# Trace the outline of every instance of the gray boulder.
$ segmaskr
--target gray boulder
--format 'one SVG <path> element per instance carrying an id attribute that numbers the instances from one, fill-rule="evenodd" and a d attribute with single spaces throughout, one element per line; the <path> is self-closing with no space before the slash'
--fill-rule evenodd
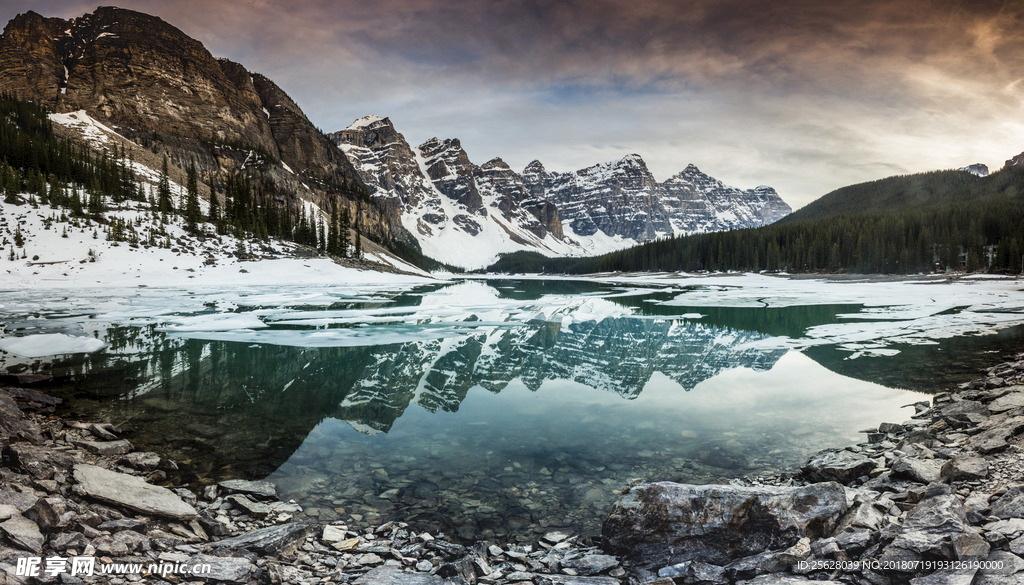
<path id="1" fill-rule="evenodd" d="M 886 548 L 881 557 L 882 562 L 915 561 L 928 558 L 956 559 L 953 540 L 956 536 L 976 532 L 969 524 L 963 505 L 954 495 L 945 494 L 923 500 L 909 513 L 892 543 Z M 908 567 L 908 572 L 914 571 Z"/>
<path id="2" fill-rule="evenodd" d="M 796 487 L 746 487 L 719 485 L 690 485 L 667 482 L 639 484 L 626 491 L 614 505 L 602 528 L 603 543 L 612 552 L 627 555 L 641 567 L 652 570 L 693 560 L 719 565 L 767 551 L 790 548 L 805 536 L 814 539 L 829 535 L 847 510 L 845 488 L 833 482 Z"/>
<path id="3" fill-rule="evenodd" d="M 991 504 L 990 514 L 1001 519 L 1024 518 L 1024 486 L 1016 486 L 1011 488 L 1004 494 Z"/>
<path id="4" fill-rule="evenodd" d="M 987 477 L 989 472 L 989 468 L 988 463 L 985 459 L 977 457 L 957 457 L 946 462 L 941 469 L 941 477 L 947 481 L 970 481 L 983 479 Z"/>
<path id="5" fill-rule="evenodd" d="M 828 449 L 813 455 L 802 468 L 803 475 L 811 482 L 823 482 L 834 481 L 846 485 L 859 477 L 866 475 L 877 466 L 872 460 L 862 455 L 856 454 L 846 450 L 834 449 Z"/>
<path id="6" fill-rule="evenodd" d="M 913 457 L 905 457 L 896 461 L 891 467 L 892 477 L 899 479 L 907 479 L 919 483 L 927 484 L 941 480 L 941 473 L 943 462 L 934 460 L 911 458 Z"/>

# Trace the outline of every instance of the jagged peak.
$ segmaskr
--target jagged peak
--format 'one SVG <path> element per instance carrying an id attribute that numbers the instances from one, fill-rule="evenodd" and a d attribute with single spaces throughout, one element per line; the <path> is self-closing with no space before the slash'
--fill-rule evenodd
<path id="1" fill-rule="evenodd" d="M 506 163 L 499 157 L 495 157 L 482 164 L 481 168 L 486 170 L 495 169 L 507 170 L 511 170 L 510 166 Z"/>
<path id="2" fill-rule="evenodd" d="M 529 172 L 532 173 L 543 173 L 547 171 L 544 166 L 540 161 L 535 159 L 526 165 L 524 169 L 524 174 Z"/>
<path id="3" fill-rule="evenodd" d="M 431 150 L 437 150 L 462 149 L 460 140 L 457 138 L 451 138 L 441 139 L 437 137 L 432 137 L 419 145 L 418 148 L 420 151 Z"/>
<path id="4" fill-rule="evenodd" d="M 387 125 L 392 125 L 389 118 L 373 114 L 370 114 L 357 119 L 345 129 L 348 130 L 356 130 L 362 128 L 378 125 L 383 122 Z"/>

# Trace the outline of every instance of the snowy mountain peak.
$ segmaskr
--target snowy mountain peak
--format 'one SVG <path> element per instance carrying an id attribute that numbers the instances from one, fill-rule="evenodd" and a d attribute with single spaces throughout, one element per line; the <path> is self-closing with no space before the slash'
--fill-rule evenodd
<path id="1" fill-rule="evenodd" d="M 367 115 L 356 120 L 345 129 L 347 130 L 351 130 L 378 125 L 378 123 L 382 123 L 391 126 L 391 122 L 388 118 L 376 115 Z"/>

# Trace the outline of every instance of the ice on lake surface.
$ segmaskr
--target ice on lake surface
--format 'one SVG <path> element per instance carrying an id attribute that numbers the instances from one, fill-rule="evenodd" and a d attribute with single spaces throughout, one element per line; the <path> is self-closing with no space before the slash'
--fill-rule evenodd
<path id="1" fill-rule="evenodd" d="M 179 288 L 4 292 L 2 364 L 11 371 L 46 369 L 67 383 L 59 389 L 84 418 L 102 417 L 122 424 L 135 445 L 187 463 L 185 471 L 197 480 L 268 477 L 279 484 L 281 495 L 301 502 L 310 515 L 357 526 L 396 517 L 463 538 L 529 538 L 554 527 L 594 532 L 618 491 L 631 477 L 712 483 L 751 474 L 792 470 L 819 448 L 857 442 L 864 428 L 907 419 L 912 411 L 902 406 L 927 398 L 923 393 L 961 381 L 1006 353 L 1024 348 L 1024 302 L 1016 280 L 835 282 L 755 276 L 705 278 L 652 277 L 612 281 L 479 279 L 424 286 Z M 61 340 L 53 352 L 88 352 L 42 357 L 43 339 Z"/>

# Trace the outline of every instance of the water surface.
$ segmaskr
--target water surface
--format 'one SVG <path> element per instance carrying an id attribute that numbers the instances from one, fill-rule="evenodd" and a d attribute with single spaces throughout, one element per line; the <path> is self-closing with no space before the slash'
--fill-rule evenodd
<path id="1" fill-rule="evenodd" d="M 334 287 L 300 292 L 284 289 L 106 291 L 53 298 L 42 293 L 5 297 L 4 331 L 8 336 L 57 331 L 99 337 L 109 345 L 98 353 L 37 360 L 3 354 L 5 368 L 54 371 L 74 411 L 120 423 L 136 446 L 179 460 L 192 479 L 270 478 L 284 497 L 299 500 L 311 516 L 363 525 L 397 517 L 458 538 L 526 539 L 553 527 L 596 533 L 618 489 L 633 477 L 701 483 L 794 469 L 816 449 L 860 441 L 860 431 L 884 421 L 904 421 L 925 393 L 973 376 L 977 367 L 1021 346 L 1020 314 L 1003 306 L 998 318 L 970 307 L 866 303 L 863 296 L 797 299 L 736 301 L 742 287 L 650 284 L 616 285 L 591 282 L 488 280 L 373 291 Z M 991 329 L 970 331 L 963 322 L 993 322 Z"/>

